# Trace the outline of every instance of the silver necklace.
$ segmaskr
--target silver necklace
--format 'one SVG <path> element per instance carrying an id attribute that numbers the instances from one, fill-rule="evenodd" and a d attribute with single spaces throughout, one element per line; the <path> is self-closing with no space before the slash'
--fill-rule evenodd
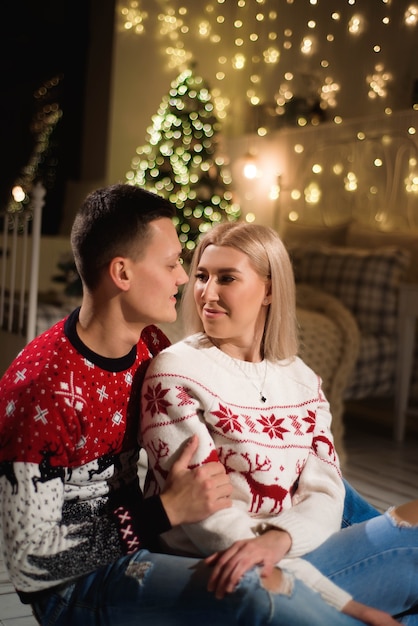
<path id="1" fill-rule="evenodd" d="M 262 384 L 260 389 L 254 382 L 247 374 L 244 370 L 240 365 L 237 359 L 232 358 L 233 362 L 247 379 L 257 391 L 258 394 L 262 403 L 266 403 L 267 399 L 263 392 L 265 384 L 267 373 L 267 366 L 268 364 L 266 359 L 264 360 L 265 366 L 264 375 Z"/>

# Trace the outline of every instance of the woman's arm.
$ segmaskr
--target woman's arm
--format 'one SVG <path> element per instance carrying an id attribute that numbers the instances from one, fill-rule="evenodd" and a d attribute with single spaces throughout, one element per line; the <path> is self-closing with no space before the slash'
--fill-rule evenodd
<path id="1" fill-rule="evenodd" d="M 329 445 L 333 450 L 331 437 L 323 447 L 320 439 L 316 451 L 309 454 L 298 490 L 292 501 L 295 506 L 276 515 L 253 516 L 248 513 L 248 489 L 243 478 L 238 477 L 247 491 L 243 494 L 235 488 L 233 509 L 221 511 L 200 524 L 184 526 L 182 530 L 191 542 L 189 549 L 199 556 L 228 548 L 235 540 L 252 538 L 260 532 L 260 523 L 268 519 L 268 525 L 287 531 L 293 537 L 296 532 L 298 554 L 313 549 L 340 526 L 344 489 L 337 464 L 329 459 Z M 194 372 L 187 353 L 174 354 L 170 351 L 155 357 L 150 365 L 143 387 L 141 419 L 141 435 L 155 479 L 160 489 L 164 488 L 167 474 L 183 442 L 195 433 L 199 438 L 199 448 L 194 459 L 196 464 L 202 464 L 218 458 L 213 438 L 203 416 L 215 408 L 207 406 L 211 399 L 204 388 L 206 383 L 199 381 L 199 374 Z M 313 426 L 322 437 L 330 420 L 329 411 L 325 410 L 328 405 L 324 400 L 324 417 L 313 421 Z M 287 532 L 283 532 L 280 543 L 280 556 L 285 554 L 285 542 L 288 550 Z M 226 444 L 231 439 L 227 433 L 225 437 Z M 180 544 L 172 544 L 173 549 L 180 548 Z M 183 371 L 191 371 L 191 376 L 184 375 Z M 286 525 L 280 525 L 283 515 Z M 181 548 L 186 548 L 183 542 Z"/>
<path id="2" fill-rule="evenodd" d="M 232 487 L 223 465 L 218 462 L 212 462 L 192 469 L 188 468 L 199 445 L 198 437 L 194 435 L 185 442 L 179 458 L 173 464 L 167 477 L 164 488 L 160 496 L 161 501 L 172 526 L 199 522 L 222 509 L 231 507 L 232 503 L 231 499 Z M 154 523 L 151 518 L 150 524 Z"/>
<path id="3" fill-rule="evenodd" d="M 284 569 L 279 569 L 274 565 L 266 542 L 265 561 L 253 562 L 260 567 L 260 574 L 262 585 L 272 593 L 284 593 L 287 587 L 285 581 L 289 574 L 293 573 L 307 585 L 320 593 L 324 600 L 345 614 L 356 619 L 362 623 L 372 626 L 394 626 L 399 623 L 387 613 L 356 601 L 351 596 L 328 579 L 303 559 L 286 559 L 284 563 Z M 206 563 L 211 566 L 213 570 L 208 583 L 208 590 L 214 593 L 217 598 L 222 598 L 227 594 L 233 592 L 245 569 L 241 572 L 239 568 L 239 563 L 233 561 L 236 553 L 236 545 L 232 545 L 230 549 L 222 553 L 215 554 L 205 559 Z M 256 543 L 259 539 L 247 541 L 247 544 Z M 275 531 L 270 531 L 263 540 L 273 533 Z M 274 550 L 274 540 L 269 546 Z M 260 552 L 259 558 L 263 558 Z M 240 544 L 244 542 L 236 542 Z"/>
<path id="4" fill-rule="evenodd" d="M 176 418 L 175 406 L 171 405 L 171 396 L 176 394 L 176 385 L 174 385 L 168 393 L 164 393 L 165 407 L 162 413 L 152 415 L 146 404 L 142 403 L 141 430 L 141 442 L 147 453 L 149 465 L 160 490 L 165 490 L 169 473 L 177 459 L 184 442 L 197 435 L 199 443 L 198 448 L 188 469 L 197 470 L 218 461 L 213 441 L 204 423 L 199 419 L 195 408 L 189 400 L 187 404 L 187 420 Z M 238 538 L 254 536 L 253 528 L 256 524 L 237 502 L 232 502 L 233 506 L 219 510 L 198 523 L 182 524 L 182 532 L 190 543 L 188 550 L 198 556 L 206 555 L 229 546 Z M 178 544 L 178 531 L 164 538 L 172 549 L 184 549 L 184 543 Z M 185 497 L 189 499 L 193 498 L 193 490 L 187 494 L 186 486 Z M 147 378 L 144 383 L 144 389 L 147 390 Z"/>
<path id="5" fill-rule="evenodd" d="M 332 419 L 328 402 L 324 399 L 317 403 L 315 411 L 315 419 L 312 423 L 312 443 L 308 458 L 300 474 L 296 490 L 292 498 L 292 507 L 282 511 L 276 516 L 272 516 L 267 525 L 263 524 L 259 530 L 275 527 L 286 531 L 292 536 L 292 543 L 288 556 L 302 556 L 319 546 L 333 533 L 340 529 L 344 504 L 345 490 L 334 445 L 331 429 Z"/>

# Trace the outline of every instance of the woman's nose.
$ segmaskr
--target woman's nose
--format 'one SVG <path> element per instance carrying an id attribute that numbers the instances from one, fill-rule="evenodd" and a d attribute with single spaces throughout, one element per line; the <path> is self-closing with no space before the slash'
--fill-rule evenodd
<path id="1" fill-rule="evenodd" d="M 218 294 L 215 280 L 209 278 L 205 284 L 201 294 L 203 299 L 207 302 L 209 301 L 213 301 L 218 299 Z"/>

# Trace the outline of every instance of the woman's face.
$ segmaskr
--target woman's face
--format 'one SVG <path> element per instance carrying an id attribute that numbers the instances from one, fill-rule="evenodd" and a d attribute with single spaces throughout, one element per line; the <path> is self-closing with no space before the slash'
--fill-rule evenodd
<path id="1" fill-rule="evenodd" d="M 253 268 L 247 255 L 235 248 L 224 246 L 209 245 L 203 252 L 195 274 L 194 293 L 195 302 L 206 333 L 210 337 L 217 340 L 217 345 L 230 345 L 244 348 L 251 346 L 259 348 L 263 333 L 268 306 L 270 302 L 270 281 L 260 276 Z"/>

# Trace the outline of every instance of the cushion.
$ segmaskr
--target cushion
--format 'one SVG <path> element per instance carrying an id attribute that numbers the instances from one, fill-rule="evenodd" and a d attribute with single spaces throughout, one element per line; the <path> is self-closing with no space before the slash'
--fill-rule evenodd
<path id="1" fill-rule="evenodd" d="M 354 316 L 362 334 L 393 335 L 396 331 L 399 284 L 403 279 L 409 263 L 409 252 L 393 247 L 370 250 L 330 246 L 316 248 L 302 247 L 294 248 L 291 252 L 296 282 L 308 283 L 317 287 L 341 300 Z"/>
<path id="2" fill-rule="evenodd" d="M 355 400 L 370 397 L 389 397 L 393 395 L 395 391 L 395 380 L 396 354 L 397 344 L 392 337 L 386 336 L 364 335 L 361 337 L 360 349 L 355 369 L 350 378 L 349 383 L 344 393 L 345 399 Z"/>

